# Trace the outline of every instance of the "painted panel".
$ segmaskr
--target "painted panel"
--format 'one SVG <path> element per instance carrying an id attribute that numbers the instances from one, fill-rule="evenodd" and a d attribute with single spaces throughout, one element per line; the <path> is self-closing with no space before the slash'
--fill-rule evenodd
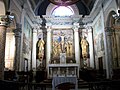
<path id="1" fill-rule="evenodd" d="M 23 53 L 25 57 L 23 58 L 27 58 L 30 59 L 31 52 L 32 38 L 32 28 L 30 24 L 28 22 L 26 18 L 24 18 L 24 24 L 23 37 Z"/>
<path id="2" fill-rule="evenodd" d="M 73 30 L 53 30 L 52 39 L 52 59 L 59 59 L 60 61 L 60 53 L 65 53 L 66 55 L 66 61 L 67 59 L 66 63 L 68 61 L 69 63 L 70 59 L 73 60 L 74 58 L 74 47 L 73 49 L 74 45 L 73 40 L 74 42 L 73 34 Z"/>
<path id="3" fill-rule="evenodd" d="M 93 31 L 94 43 L 95 50 L 95 54 L 96 56 L 97 52 L 103 51 L 104 49 L 104 45 L 103 36 L 103 32 L 102 28 L 103 30 L 102 21 L 101 15 L 96 22 L 93 27 Z"/>

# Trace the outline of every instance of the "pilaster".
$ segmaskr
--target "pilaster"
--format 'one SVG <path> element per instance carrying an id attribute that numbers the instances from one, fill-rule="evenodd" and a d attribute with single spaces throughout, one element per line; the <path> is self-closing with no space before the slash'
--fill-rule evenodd
<path id="1" fill-rule="evenodd" d="M 79 39 L 79 35 L 78 31 L 80 26 L 79 27 L 79 23 L 75 23 L 73 24 L 74 26 L 73 25 L 74 33 L 74 43 L 75 47 L 74 45 L 75 49 L 75 57 L 76 63 L 80 64 L 80 50 Z"/>
<path id="2" fill-rule="evenodd" d="M 88 31 L 88 38 L 89 36 L 88 40 L 89 44 L 89 48 L 90 60 L 90 67 L 95 68 L 96 68 L 95 61 L 94 47 L 93 43 L 94 45 L 93 38 L 93 28 L 90 26 L 87 27 Z"/>
<path id="3" fill-rule="evenodd" d="M 37 28 L 34 28 L 33 31 L 33 42 L 32 55 L 32 69 L 35 69 L 36 71 L 36 64 L 37 66 L 36 57 L 36 46 L 38 38 L 37 37 Z"/>
<path id="4" fill-rule="evenodd" d="M 47 23 L 46 26 L 47 32 L 47 36 L 46 49 L 46 67 L 49 63 L 51 58 L 51 31 L 52 29 L 51 28 L 52 24 L 51 23 Z"/>

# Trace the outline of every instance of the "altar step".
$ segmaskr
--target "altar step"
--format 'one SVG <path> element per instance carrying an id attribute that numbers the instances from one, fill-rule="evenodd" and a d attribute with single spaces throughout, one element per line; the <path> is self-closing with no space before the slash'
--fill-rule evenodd
<path id="1" fill-rule="evenodd" d="M 85 81 L 81 79 L 78 79 L 78 88 L 81 89 L 86 89 L 87 88 L 88 90 L 89 86 L 88 82 Z M 48 80 L 44 80 L 42 83 L 48 87 L 52 87 L 52 79 L 46 79 Z"/>
<path id="2" fill-rule="evenodd" d="M 89 86 L 88 82 L 85 81 L 81 79 L 78 79 L 78 88 L 81 88 L 79 89 L 84 88 L 82 89 L 86 88 L 89 88 Z"/>

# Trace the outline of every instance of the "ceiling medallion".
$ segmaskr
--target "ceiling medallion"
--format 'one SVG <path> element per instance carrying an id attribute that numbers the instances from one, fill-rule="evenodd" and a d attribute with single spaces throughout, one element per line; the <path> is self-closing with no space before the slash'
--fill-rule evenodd
<path id="1" fill-rule="evenodd" d="M 56 5 L 62 5 L 63 6 L 75 4 L 77 1 L 80 1 L 78 0 L 49 0 L 50 2 Z"/>

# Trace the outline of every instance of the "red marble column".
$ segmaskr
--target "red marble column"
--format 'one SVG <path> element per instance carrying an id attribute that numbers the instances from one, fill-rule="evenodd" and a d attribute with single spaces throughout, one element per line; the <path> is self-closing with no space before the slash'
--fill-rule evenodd
<path id="1" fill-rule="evenodd" d="M 20 49 L 21 35 L 21 27 L 16 27 L 18 28 L 14 30 L 15 36 L 15 44 L 16 50 L 15 48 L 16 52 L 15 50 L 15 55 L 14 68 L 15 71 L 19 71 L 20 61 Z"/>
<path id="2" fill-rule="evenodd" d="M 6 35 L 6 27 L 9 25 L 10 21 L 9 17 L 5 15 L 1 15 L 3 16 L 0 16 L 0 80 L 3 80 L 4 78 L 4 73 L 5 59 L 5 49 Z"/>
<path id="3" fill-rule="evenodd" d="M 0 79 L 2 79 L 3 81 L 4 77 L 4 66 L 5 52 L 5 48 L 6 34 L 6 27 L 5 26 L 0 24 Z"/>

